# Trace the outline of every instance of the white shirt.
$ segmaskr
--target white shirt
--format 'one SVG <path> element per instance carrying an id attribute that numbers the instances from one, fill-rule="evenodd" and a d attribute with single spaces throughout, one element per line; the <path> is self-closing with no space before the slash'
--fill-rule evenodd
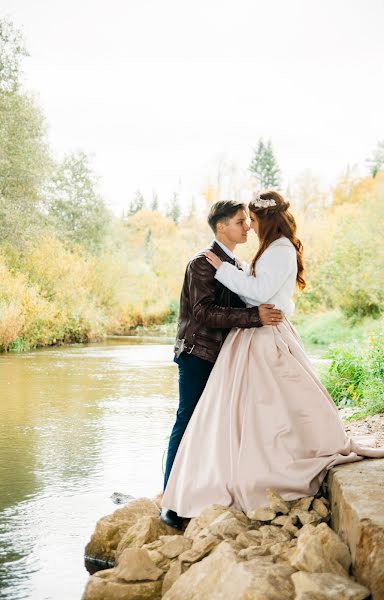
<path id="1" fill-rule="evenodd" d="M 235 256 L 232 251 L 228 249 L 225 245 L 215 238 L 215 240 L 214 240 L 222 249 L 228 256 L 234 260 L 235 260 Z"/>
<path id="2" fill-rule="evenodd" d="M 256 306 L 265 303 L 273 304 L 288 316 L 292 315 L 294 311 L 294 303 L 292 299 L 295 291 L 297 272 L 297 263 L 296 250 L 288 238 L 282 237 L 270 244 L 256 262 L 256 277 L 250 274 L 250 266 L 243 262 L 244 272 L 224 261 L 217 271 L 215 277 L 225 286 L 240 296 L 247 305 Z"/>

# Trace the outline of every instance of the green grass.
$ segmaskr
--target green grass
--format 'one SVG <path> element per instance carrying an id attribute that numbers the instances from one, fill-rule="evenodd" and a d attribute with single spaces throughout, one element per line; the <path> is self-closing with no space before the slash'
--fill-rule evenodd
<path id="1" fill-rule="evenodd" d="M 322 313 L 307 315 L 297 315 L 292 320 L 294 325 L 297 329 L 304 343 L 306 349 L 309 353 L 322 354 L 332 345 L 337 344 L 364 343 L 369 337 L 379 334 L 384 331 L 384 319 L 375 319 L 371 317 L 366 317 L 358 321 L 350 319 L 337 310 Z"/>

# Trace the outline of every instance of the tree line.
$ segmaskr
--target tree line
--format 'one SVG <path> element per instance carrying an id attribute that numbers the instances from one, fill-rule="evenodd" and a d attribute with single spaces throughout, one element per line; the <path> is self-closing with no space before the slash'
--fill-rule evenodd
<path id="1" fill-rule="evenodd" d="M 138 189 L 121 217 L 114 216 L 107 208 L 98 191 L 98 180 L 88 156 L 82 152 L 74 152 L 57 161 L 47 142 L 45 119 L 33 95 L 22 87 L 22 62 L 27 53 L 22 34 L 8 18 L 0 20 L 0 349 L 22 349 L 58 343 L 99 339 L 107 333 L 125 333 L 137 325 L 150 325 L 175 320 L 181 283 L 187 261 L 197 250 L 210 242 L 212 235 L 206 223 L 206 214 L 211 203 L 221 196 L 220 177 L 206 185 L 202 206 L 193 199 L 187 212 L 183 212 L 178 192 L 173 194 L 165 208 L 161 208 L 156 191 L 147 202 Z M 369 175 L 361 178 L 349 169 L 332 189 L 330 198 L 326 198 L 309 172 L 303 175 L 293 191 L 285 190 L 296 212 L 306 251 L 308 287 L 298 298 L 298 309 L 308 313 L 338 307 L 351 317 L 359 318 L 367 314 L 380 317 L 382 309 L 384 283 L 382 271 L 383 252 L 382 240 L 384 143 L 380 143 L 368 162 Z M 282 187 L 282 173 L 270 141 L 260 139 L 254 149 L 246 172 L 260 189 Z M 257 248 L 240 248 L 241 257 L 248 260 Z M 227 166 L 220 165 L 222 175 Z"/>

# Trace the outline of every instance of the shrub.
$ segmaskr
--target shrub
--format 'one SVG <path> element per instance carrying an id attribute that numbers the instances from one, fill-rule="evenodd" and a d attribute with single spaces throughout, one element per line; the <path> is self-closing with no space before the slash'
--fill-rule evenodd
<path id="1" fill-rule="evenodd" d="M 384 411 L 384 334 L 380 334 L 370 338 L 365 347 L 348 346 L 331 349 L 328 353 L 331 362 L 328 368 L 322 375 L 322 381 L 338 406 L 344 406 L 349 405 L 358 407 L 352 418 L 361 418 L 369 414 L 374 414 Z"/>

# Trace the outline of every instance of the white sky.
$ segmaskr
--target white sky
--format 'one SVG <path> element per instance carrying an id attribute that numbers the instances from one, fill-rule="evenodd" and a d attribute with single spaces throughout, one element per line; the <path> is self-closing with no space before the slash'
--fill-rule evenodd
<path id="1" fill-rule="evenodd" d="M 379 140 L 384 138 L 384 37 L 383 33 L 384 3 L 378 0 L 164 0 L 0 0 L 0 14 L 10 16 L 17 26 L 23 27 L 31 57 L 25 63 L 27 87 L 36 91 L 49 124 L 52 147 L 60 157 L 66 151 L 81 149 L 94 156 L 93 164 L 102 181 L 102 192 L 108 204 L 119 214 L 140 187 L 149 201 L 153 189 L 158 191 L 161 203 L 167 201 L 173 191 L 180 191 L 185 204 L 202 190 L 205 176 L 212 171 L 215 160 L 222 152 L 246 169 L 259 136 L 271 138 L 286 184 L 308 168 L 329 184 L 349 165 L 364 164 Z"/>

